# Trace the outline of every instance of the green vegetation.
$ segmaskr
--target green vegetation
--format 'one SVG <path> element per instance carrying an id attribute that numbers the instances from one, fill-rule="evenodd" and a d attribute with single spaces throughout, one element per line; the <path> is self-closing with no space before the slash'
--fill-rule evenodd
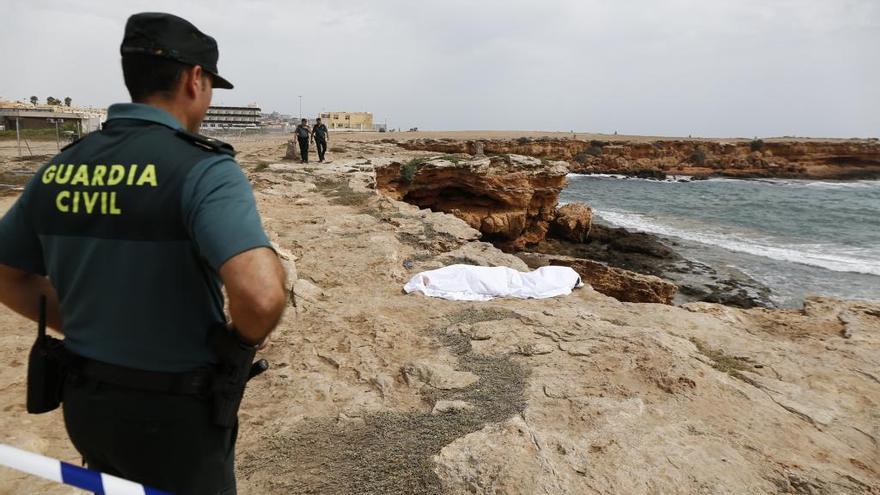
<path id="1" fill-rule="evenodd" d="M 690 161 L 699 165 L 705 164 L 706 158 L 705 152 L 700 148 L 696 148 L 690 157 Z"/>
<path id="2" fill-rule="evenodd" d="M 751 370 L 754 366 L 748 358 L 728 356 L 719 350 L 712 349 L 706 345 L 706 343 L 692 336 L 689 340 L 696 346 L 698 351 L 713 361 L 712 367 L 719 371 L 726 373 L 732 377 L 746 381 L 749 380 L 740 372 Z"/>
<path id="3" fill-rule="evenodd" d="M 763 140 L 759 139 L 756 138 L 750 142 L 750 148 L 753 152 L 762 150 L 765 144 Z"/>
<path id="4" fill-rule="evenodd" d="M 461 161 L 462 158 L 458 155 L 448 154 L 449 155 L 444 155 L 434 158 L 437 159 L 448 161 L 457 164 Z"/>
<path id="5" fill-rule="evenodd" d="M 408 184 L 412 182 L 419 167 L 429 159 L 425 157 L 418 157 L 409 161 L 405 164 L 401 165 L 400 170 L 400 176 L 401 180 Z"/>
<path id="6" fill-rule="evenodd" d="M 324 178 L 316 178 L 315 186 L 330 199 L 331 204 L 360 207 L 364 207 L 374 195 L 373 193 L 356 191 L 351 188 L 348 180 L 336 180 Z"/>
<path id="7" fill-rule="evenodd" d="M 526 137 L 521 137 L 517 139 L 516 142 L 521 145 L 524 145 L 530 142 L 530 139 Z"/>
<path id="8" fill-rule="evenodd" d="M 574 157 L 574 161 L 578 163 L 582 164 L 586 163 L 589 157 L 598 157 L 602 155 L 602 148 L 598 146 L 592 145 L 584 151 L 577 153 Z"/>

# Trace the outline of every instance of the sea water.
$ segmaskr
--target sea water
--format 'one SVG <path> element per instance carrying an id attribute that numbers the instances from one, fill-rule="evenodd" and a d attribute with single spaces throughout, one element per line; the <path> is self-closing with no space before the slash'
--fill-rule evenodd
<path id="1" fill-rule="evenodd" d="M 636 231 L 648 232 L 676 241 L 676 250 L 685 257 L 712 266 L 736 268 L 773 290 L 772 300 L 781 306 L 796 307 L 809 295 L 823 295 L 854 299 L 880 300 L 880 181 L 824 181 L 765 179 L 752 180 L 720 179 L 680 182 L 676 178 L 665 181 L 628 179 L 616 176 L 570 174 L 568 187 L 561 194 L 560 203 L 583 202 L 592 206 L 597 217 L 606 223 Z"/>

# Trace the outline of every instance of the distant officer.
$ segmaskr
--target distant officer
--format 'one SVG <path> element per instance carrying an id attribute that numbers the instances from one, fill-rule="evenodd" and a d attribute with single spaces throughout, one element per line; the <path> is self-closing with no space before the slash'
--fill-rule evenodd
<path id="1" fill-rule="evenodd" d="M 317 118 L 316 123 L 312 131 L 312 135 L 316 146 L 319 158 L 319 162 L 323 162 L 327 148 L 327 144 L 329 140 L 329 132 L 327 126 L 321 122 L 321 118 Z"/>
<path id="2" fill-rule="evenodd" d="M 297 138 L 301 156 L 301 163 L 308 163 L 308 156 L 309 142 L 311 135 L 311 130 L 307 122 L 307 119 L 303 118 L 300 124 L 296 127 L 294 132 Z"/>
<path id="3" fill-rule="evenodd" d="M 238 426 L 233 415 L 228 429 L 215 424 L 211 392 L 217 385 L 218 354 L 212 346 L 212 330 L 233 339 L 246 351 L 263 342 L 278 322 L 285 305 L 284 273 L 263 229 L 249 183 L 234 159 L 231 145 L 196 134 L 212 99 L 212 88 L 232 88 L 232 84 L 217 74 L 217 43 L 186 20 L 168 14 L 144 13 L 129 17 L 121 47 L 123 76 L 134 103 L 111 105 L 103 128 L 66 147 L 41 168 L 0 223 L 0 302 L 28 318 L 37 319 L 39 295 L 48 296 L 48 325 L 63 334 L 69 363 L 62 397 L 64 417 L 69 437 L 89 467 L 177 494 L 235 494 L 233 460 Z M 226 323 L 221 282 L 226 288 L 232 322 Z"/>

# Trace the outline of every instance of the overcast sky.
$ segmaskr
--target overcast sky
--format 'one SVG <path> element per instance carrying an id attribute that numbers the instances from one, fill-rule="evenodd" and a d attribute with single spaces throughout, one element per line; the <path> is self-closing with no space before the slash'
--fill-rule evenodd
<path id="1" fill-rule="evenodd" d="M 323 110 L 368 111 L 391 127 L 434 129 L 568 130 L 647 135 L 740 137 L 793 135 L 835 137 L 880 136 L 880 0 L 368 0 L 247 0 L 232 1 L 126 0 L 0 0 L 0 97 L 16 100 L 36 96 L 72 97 L 76 104 L 106 105 L 128 99 L 122 80 L 118 52 L 126 17 L 138 11 L 166 11 L 186 18 L 219 41 L 219 71 L 236 85 L 234 91 L 215 90 L 214 104 L 242 105 L 256 102 L 263 110 L 299 114 L 297 95 L 303 95 L 302 113 L 312 116 Z"/>

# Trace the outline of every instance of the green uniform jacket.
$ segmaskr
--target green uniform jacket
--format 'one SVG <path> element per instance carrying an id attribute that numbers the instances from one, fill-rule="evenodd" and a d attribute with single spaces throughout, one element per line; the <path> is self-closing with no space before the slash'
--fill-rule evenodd
<path id="1" fill-rule="evenodd" d="M 206 342 L 210 326 L 224 320 L 219 268 L 229 257 L 257 247 L 272 246 L 262 228 L 249 182 L 234 159 L 230 145 L 184 131 L 178 121 L 161 109 L 141 104 L 117 104 L 110 107 L 104 127 L 61 151 L 37 172 L 15 204 L 0 222 L 0 263 L 49 277 L 59 295 L 66 347 L 77 354 L 100 361 L 142 370 L 178 372 L 191 370 L 216 361 Z"/>

